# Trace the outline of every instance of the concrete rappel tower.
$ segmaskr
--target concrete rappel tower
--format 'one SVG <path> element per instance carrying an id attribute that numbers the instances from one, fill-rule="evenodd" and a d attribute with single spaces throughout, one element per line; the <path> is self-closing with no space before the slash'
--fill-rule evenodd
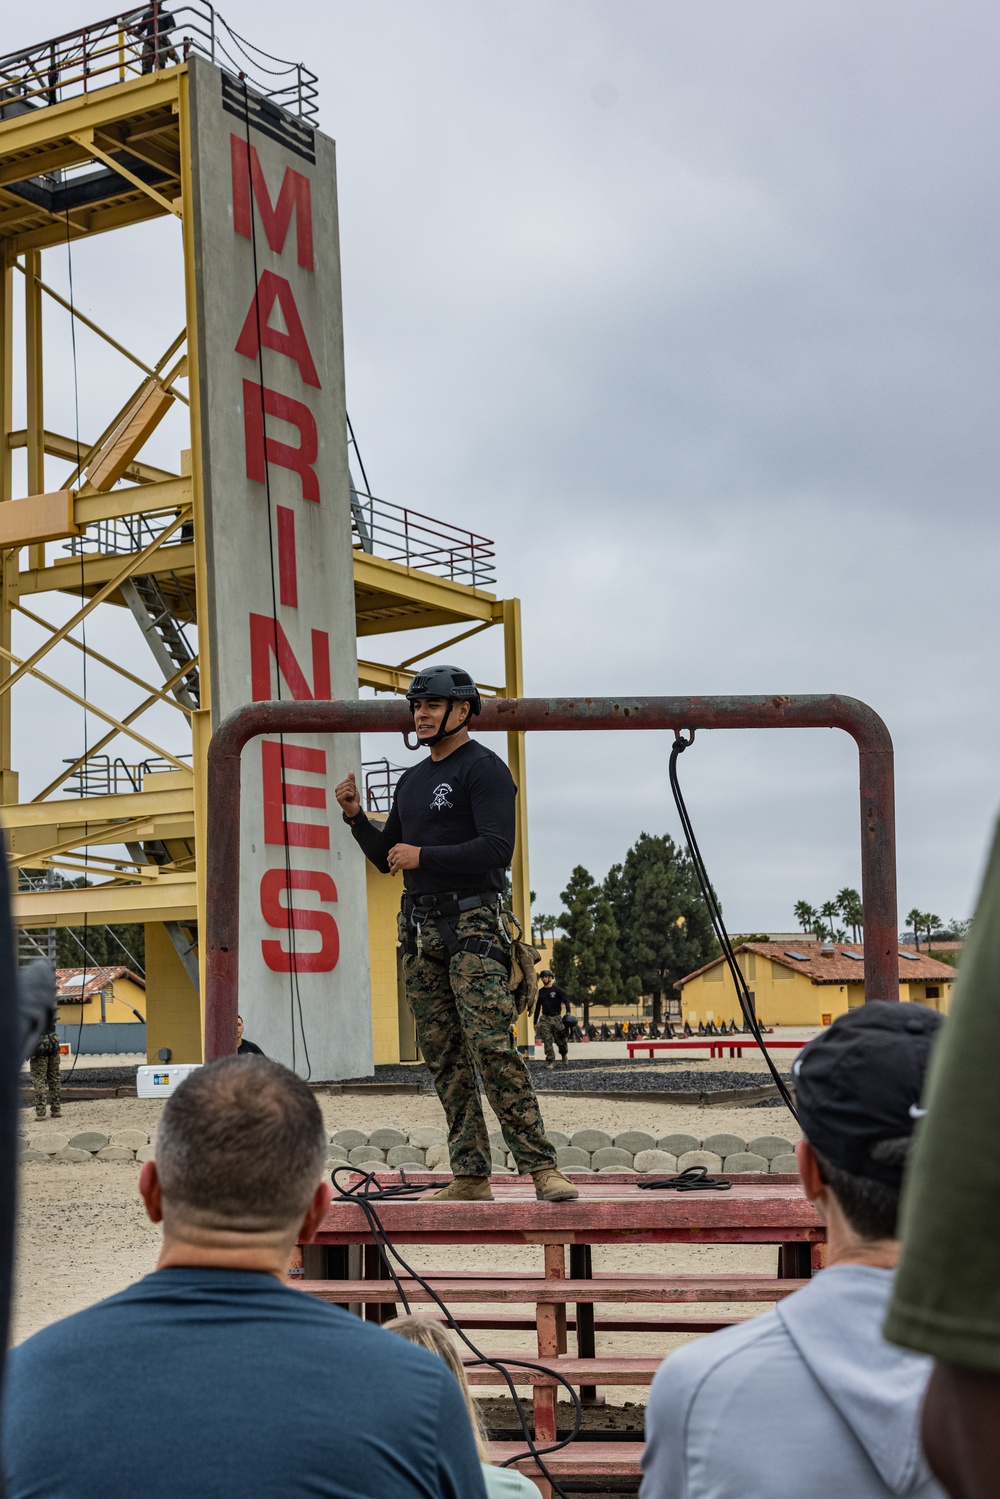
<path id="1" fill-rule="evenodd" d="M 267 63 L 205 2 L 166 9 L 156 2 L 0 60 L 0 412 L 0 556 L 0 799 L 10 858 L 23 875 L 15 913 L 26 933 L 82 924 L 145 922 L 149 1056 L 167 1047 L 175 1060 L 200 1060 L 203 1033 L 198 935 L 211 894 L 203 880 L 205 751 L 214 726 L 243 702 L 273 697 L 354 697 L 359 686 L 404 692 L 422 652 L 390 665 L 359 659 L 357 637 L 443 626 L 442 647 L 499 624 L 504 632 L 504 681 L 487 692 L 522 694 L 519 603 L 494 596 L 493 543 L 355 488 L 348 463 L 334 142 L 317 129 L 317 79 L 304 65 Z M 268 1053 L 322 1079 L 365 1072 L 376 1061 L 401 1055 L 388 894 L 353 854 L 331 790 L 359 758 L 357 745 L 311 738 L 258 743 L 245 757 L 242 889 L 241 1002 L 249 1030 Z M 46 253 L 169 215 L 181 221 L 176 254 L 187 324 L 165 348 L 145 348 L 141 307 L 107 330 L 47 283 Z M 76 319 L 135 368 L 134 389 L 78 440 L 45 424 L 53 389 L 73 372 L 43 365 L 43 325 L 48 316 Z M 86 747 L 67 739 L 64 771 L 46 785 L 11 753 L 19 685 L 30 681 L 84 709 L 102 730 Z M 124 714 L 57 673 L 68 648 L 134 688 L 134 706 Z M 508 757 L 520 789 L 514 908 L 527 926 L 528 879 L 522 736 L 509 736 Z M 94 610 L 113 610 L 145 654 L 146 671 L 136 672 L 134 648 L 101 655 L 84 636 Z M 190 433 L 171 470 L 144 461 L 144 447 L 167 415 L 187 412 Z M 148 733 L 143 716 L 169 704 L 174 731 Z M 367 777 L 372 808 L 392 781 L 386 768 Z M 14 616 L 31 627 L 31 647 L 14 650 Z"/>

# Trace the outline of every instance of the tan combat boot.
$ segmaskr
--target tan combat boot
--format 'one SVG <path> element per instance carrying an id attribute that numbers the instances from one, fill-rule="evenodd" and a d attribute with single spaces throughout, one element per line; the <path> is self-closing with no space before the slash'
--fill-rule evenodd
<path id="1" fill-rule="evenodd" d="M 537 1199 L 543 1201 L 556 1202 L 574 1200 L 579 1196 L 578 1189 L 553 1165 L 532 1173 Z"/>
<path id="2" fill-rule="evenodd" d="M 457 1200 L 480 1201 L 494 1201 L 489 1178 L 477 1176 L 456 1176 L 450 1184 L 434 1194 L 431 1200 L 453 1201 Z"/>

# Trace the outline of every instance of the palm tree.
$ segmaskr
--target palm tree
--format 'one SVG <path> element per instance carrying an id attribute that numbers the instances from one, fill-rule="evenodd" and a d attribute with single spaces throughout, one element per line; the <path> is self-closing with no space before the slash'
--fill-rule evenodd
<path id="1" fill-rule="evenodd" d="M 845 922 L 852 930 L 853 940 L 856 944 L 859 940 L 859 931 L 863 929 L 863 905 L 861 897 L 858 891 L 850 887 L 845 887 L 837 893 L 836 902 L 840 914 Z"/>
<path id="2" fill-rule="evenodd" d="M 795 903 L 794 912 L 796 919 L 805 933 L 813 932 L 817 917 L 817 914 L 813 907 L 804 900 L 800 900 Z"/>
<path id="3" fill-rule="evenodd" d="M 554 937 L 554 933 L 559 924 L 557 916 L 541 913 L 533 914 L 532 923 L 534 933 L 544 942 L 546 933 Z"/>
<path id="4" fill-rule="evenodd" d="M 927 947 L 929 952 L 931 949 L 931 933 L 939 930 L 941 926 L 941 919 L 937 915 L 929 913 L 924 913 L 924 927 L 927 937 Z"/>
<path id="5" fill-rule="evenodd" d="M 916 908 L 912 908 L 906 917 L 907 924 L 911 926 L 914 932 L 916 950 L 919 951 L 919 943 L 920 933 L 924 928 L 925 916 Z"/>
<path id="6" fill-rule="evenodd" d="M 839 915 L 839 910 L 836 901 L 831 900 L 824 903 L 820 908 L 820 915 L 825 918 L 828 924 L 828 929 L 827 934 L 831 940 L 835 939 L 834 919 Z"/>

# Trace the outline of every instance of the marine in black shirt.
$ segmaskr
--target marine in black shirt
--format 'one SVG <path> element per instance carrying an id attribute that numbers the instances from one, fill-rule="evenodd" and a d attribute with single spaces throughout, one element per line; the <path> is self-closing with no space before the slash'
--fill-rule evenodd
<path id="1" fill-rule="evenodd" d="M 508 767 L 495 753 L 469 738 L 450 751 L 444 762 L 430 758 L 404 773 L 397 785 L 393 805 L 383 829 L 375 827 L 363 814 L 351 823 L 353 835 L 373 865 L 385 872 L 396 872 L 388 857 L 397 844 L 419 848 L 418 866 L 402 865 L 404 889 L 411 895 L 450 893 L 462 896 L 480 892 L 503 893 L 505 871 L 511 862 L 514 846 L 516 789 Z"/>
<path id="2" fill-rule="evenodd" d="M 571 1010 L 571 1003 L 563 990 L 555 983 L 551 970 L 545 970 L 540 974 L 541 984 L 538 993 L 533 1016 L 537 1032 L 543 1041 L 546 1066 L 550 1071 L 555 1065 L 555 1053 L 554 1048 L 558 1048 L 563 1066 L 568 1065 L 568 1041 L 567 1028 L 562 1018 L 562 1011 L 564 1007 L 568 1018 Z"/>
<path id="3" fill-rule="evenodd" d="M 362 810 L 353 773 L 336 788 L 336 797 L 357 842 L 371 862 L 384 873 L 403 875 L 401 931 L 405 993 L 416 1023 L 418 1041 L 447 1117 L 453 1182 L 436 1196 L 449 1199 L 491 1200 L 492 1151 L 480 1103 L 479 1077 L 521 1173 L 532 1174 L 538 1198 L 555 1202 L 578 1197 L 577 1189 L 555 1168 L 555 1152 L 546 1137 L 529 1072 L 510 1036 L 515 1016 L 509 985 L 509 941 L 501 915 L 501 898 L 514 847 L 516 789 L 509 771 L 497 755 L 469 738 L 468 722 L 482 707 L 473 678 L 458 667 L 438 666 L 417 674 L 408 693 L 418 745 L 430 748 L 430 757 L 401 776 L 384 829 L 370 823 Z"/>

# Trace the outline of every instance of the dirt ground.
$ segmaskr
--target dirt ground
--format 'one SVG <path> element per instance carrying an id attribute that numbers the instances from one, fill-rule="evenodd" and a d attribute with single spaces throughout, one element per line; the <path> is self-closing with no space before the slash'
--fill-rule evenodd
<path id="1" fill-rule="evenodd" d="M 137 1164 L 89 1163 L 28 1163 L 22 1166 L 14 1340 L 19 1342 L 49 1323 L 120 1290 L 155 1267 L 160 1232 L 146 1219 L 137 1190 Z M 729 1130 L 747 1139 L 773 1133 L 795 1140 L 799 1133 L 786 1111 L 779 1106 L 737 1109 L 669 1106 L 643 1101 L 616 1102 L 546 1094 L 541 1101 L 547 1126 L 571 1134 L 578 1128 L 601 1128 L 613 1135 L 625 1129 L 643 1129 L 658 1137 L 677 1130 L 700 1137 Z M 750 1246 L 640 1246 L 629 1248 L 594 1248 L 595 1269 L 772 1272 L 776 1250 Z M 318 1095 L 329 1130 L 354 1126 L 368 1132 L 382 1125 L 405 1129 L 444 1122 L 435 1097 L 422 1095 Z M 68 1103 L 58 1127 L 70 1134 L 90 1127 L 108 1133 L 130 1127 L 154 1134 L 163 1104 L 134 1098 Z M 541 1268 L 541 1249 L 486 1245 L 473 1251 L 414 1248 L 407 1254 L 416 1268 Z M 600 1345 L 606 1353 L 670 1349 L 686 1335 L 605 1334 Z M 533 1351 L 530 1333 L 504 1334 L 505 1351 Z M 645 1399 L 645 1389 L 622 1388 L 607 1391 L 612 1404 Z M 24 1109 L 20 1125 L 26 1134 L 38 1130 L 32 1109 Z M 496 1352 L 498 1334 L 483 1334 Z M 743 1315 L 756 1309 L 745 1306 L 731 1310 Z M 489 1129 L 498 1127 L 487 1107 Z"/>

